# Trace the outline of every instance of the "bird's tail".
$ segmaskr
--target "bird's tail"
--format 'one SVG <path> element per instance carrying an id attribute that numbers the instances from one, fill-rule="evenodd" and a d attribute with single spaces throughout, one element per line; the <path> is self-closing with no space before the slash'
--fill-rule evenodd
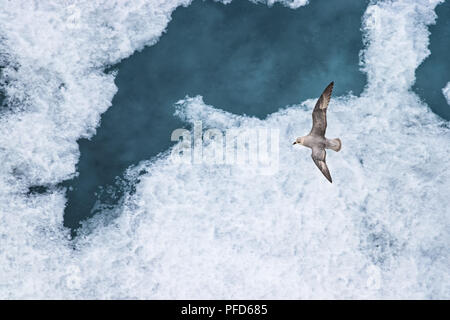
<path id="1" fill-rule="evenodd" d="M 329 149 L 331 149 L 337 152 L 339 152 L 341 149 L 342 144 L 340 139 L 338 138 L 334 138 L 336 139 L 327 139 L 327 146 L 325 146 Z"/>

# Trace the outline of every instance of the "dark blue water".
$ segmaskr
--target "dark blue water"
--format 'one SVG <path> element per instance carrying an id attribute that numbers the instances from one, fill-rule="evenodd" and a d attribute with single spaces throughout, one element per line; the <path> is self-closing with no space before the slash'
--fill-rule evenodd
<path id="1" fill-rule="evenodd" d="M 276 4 L 271 8 L 246 1 L 235 1 L 228 5 L 213 2 L 196 0 L 187 8 L 179 8 L 174 12 L 166 33 L 157 44 L 133 55 L 116 66 L 119 72 L 116 81 L 119 90 L 114 98 L 112 107 L 104 114 L 96 135 L 90 140 L 79 140 L 81 156 L 78 166 L 79 177 L 65 183 L 70 187 L 64 221 L 65 225 L 73 229 L 78 227 L 80 221 L 94 214 L 93 205 L 100 198 L 103 204 L 114 205 L 121 196 L 120 187 L 109 188 L 117 194 L 102 192 L 100 187 L 113 186 L 116 179 L 121 176 L 126 168 L 142 160 L 151 158 L 170 147 L 170 136 L 172 131 L 185 125 L 173 116 L 173 104 L 187 95 L 202 95 L 207 103 L 234 113 L 252 115 L 262 118 L 284 106 L 298 103 L 308 98 L 317 97 L 328 83 L 334 79 L 336 97 L 351 91 L 355 94 L 361 93 L 366 82 L 365 75 L 358 70 L 358 54 L 362 48 L 361 19 L 368 2 L 357 0 L 315 0 L 305 7 L 294 10 Z"/>
<path id="2" fill-rule="evenodd" d="M 413 90 L 429 105 L 434 112 L 445 119 L 450 120 L 450 108 L 442 92 L 442 90 L 450 79 L 450 2 L 447 1 L 436 7 L 437 23 L 429 27 L 429 31 L 431 32 L 429 49 L 431 50 L 431 55 L 420 65 L 416 71 L 416 83 Z"/>
<path id="3" fill-rule="evenodd" d="M 4 101 L 5 98 L 4 93 L 2 86 L 1 84 L 0 86 L 0 108 L 2 108 Z M 2 69 L 3 69 L 1 65 L 0 66 L 0 80 L 3 76 L 2 73 Z"/>

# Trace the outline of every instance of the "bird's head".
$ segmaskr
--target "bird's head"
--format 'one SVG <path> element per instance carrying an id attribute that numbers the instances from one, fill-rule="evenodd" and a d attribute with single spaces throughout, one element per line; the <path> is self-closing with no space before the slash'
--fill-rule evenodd
<path id="1" fill-rule="evenodd" d="M 304 141 L 304 137 L 298 137 L 294 143 L 293 144 L 293 145 L 298 144 L 299 144 L 303 145 Z"/>

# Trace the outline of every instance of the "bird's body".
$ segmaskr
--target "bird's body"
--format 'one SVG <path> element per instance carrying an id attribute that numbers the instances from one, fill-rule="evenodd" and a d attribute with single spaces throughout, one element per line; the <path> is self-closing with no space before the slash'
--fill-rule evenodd
<path id="1" fill-rule="evenodd" d="M 302 145 L 309 148 L 318 147 L 321 149 L 331 149 L 337 152 L 341 149 L 341 144 L 340 139 L 336 138 L 337 139 L 327 139 L 327 138 L 315 135 L 308 135 L 304 137 L 304 139 Z"/>
<path id="2" fill-rule="evenodd" d="M 337 152 L 341 150 L 341 142 L 339 138 L 331 139 L 327 139 L 325 135 L 327 123 L 326 113 L 331 96 L 334 83 L 332 81 L 324 91 L 318 100 L 312 114 L 313 122 L 313 126 L 310 133 L 306 136 L 297 138 L 294 144 L 300 144 L 312 149 L 312 158 L 314 162 L 328 180 L 332 183 L 332 179 L 326 163 L 326 153 L 325 149 L 331 149 Z"/>

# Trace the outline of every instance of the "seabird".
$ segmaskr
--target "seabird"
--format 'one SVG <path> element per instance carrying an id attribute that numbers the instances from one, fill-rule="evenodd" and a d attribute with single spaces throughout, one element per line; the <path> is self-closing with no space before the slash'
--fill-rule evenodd
<path id="1" fill-rule="evenodd" d="M 322 93 L 315 106 L 312 114 L 313 124 L 311 131 L 308 135 L 297 138 L 293 144 L 299 144 L 312 149 L 312 154 L 311 156 L 314 162 L 326 178 L 332 183 L 332 179 L 326 163 L 326 153 L 325 149 L 331 149 L 337 152 L 341 150 L 341 140 L 338 138 L 332 139 L 328 139 L 325 137 L 325 133 L 327 125 L 326 111 L 331 97 L 334 82 L 331 82 Z"/>

